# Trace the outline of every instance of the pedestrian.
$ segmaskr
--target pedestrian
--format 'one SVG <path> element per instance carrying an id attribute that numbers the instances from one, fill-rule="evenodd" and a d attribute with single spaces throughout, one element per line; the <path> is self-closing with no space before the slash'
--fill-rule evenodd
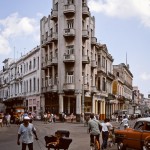
<path id="1" fill-rule="evenodd" d="M 5 117 L 6 121 L 6 126 L 10 127 L 10 122 L 11 116 L 8 112 Z"/>
<path id="2" fill-rule="evenodd" d="M 107 144 L 109 132 L 106 122 L 107 122 L 107 120 L 106 118 L 102 124 L 101 122 L 102 130 L 102 138 L 103 142 L 101 148 L 103 150 L 107 148 Z"/>
<path id="3" fill-rule="evenodd" d="M 1 113 L 0 114 L 0 126 L 3 127 L 3 117 Z"/>
<path id="4" fill-rule="evenodd" d="M 26 147 L 27 145 L 29 150 L 33 150 L 33 134 L 35 135 L 35 139 L 38 140 L 37 133 L 36 135 L 36 130 L 32 123 L 29 123 L 30 119 L 28 116 L 26 116 L 23 118 L 23 122 L 20 126 L 18 130 L 18 135 L 17 144 L 20 145 L 20 136 L 22 140 L 22 150 L 26 150 Z"/>
<path id="5" fill-rule="evenodd" d="M 70 116 L 71 122 L 72 124 L 74 117 L 73 113 L 72 112 Z"/>
<path id="6" fill-rule="evenodd" d="M 124 127 L 125 130 L 129 125 L 128 124 L 128 122 L 129 122 L 127 117 L 125 115 L 122 121 L 121 120 L 120 127 L 122 123 Z"/>
<path id="7" fill-rule="evenodd" d="M 90 133 L 90 146 L 93 147 L 94 145 L 94 136 L 96 136 L 96 138 L 99 144 L 99 146 L 98 150 L 100 150 L 100 140 L 99 139 L 100 135 L 100 131 L 99 126 L 100 126 L 100 122 L 94 118 L 94 114 L 92 113 L 91 112 L 90 117 L 91 118 L 88 122 L 88 129 Z"/>

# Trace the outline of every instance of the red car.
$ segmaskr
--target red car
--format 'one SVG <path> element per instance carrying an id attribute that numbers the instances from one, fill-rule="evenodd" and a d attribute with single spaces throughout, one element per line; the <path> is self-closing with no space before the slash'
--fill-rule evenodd
<path id="1" fill-rule="evenodd" d="M 121 130 L 119 129 L 115 130 L 115 141 L 117 144 L 118 150 L 126 150 L 128 148 L 132 148 L 138 150 L 150 150 L 150 117 L 146 117 L 148 118 L 141 118 L 137 119 L 136 124 L 135 122 L 134 128 L 126 128 L 125 130 Z"/>

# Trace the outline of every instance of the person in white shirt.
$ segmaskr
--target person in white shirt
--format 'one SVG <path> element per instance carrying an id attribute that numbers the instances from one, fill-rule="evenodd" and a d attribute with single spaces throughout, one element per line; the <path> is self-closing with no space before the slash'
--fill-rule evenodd
<path id="1" fill-rule="evenodd" d="M 107 148 L 107 143 L 109 132 L 106 122 L 107 122 L 107 120 L 106 118 L 102 124 L 101 122 L 102 130 L 102 138 L 103 142 L 101 148 L 103 150 Z"/>
<path id="2" fill-rule="evenodd" d="M 128 122 L 129 122 L 126 116 L 125 115 L 121 123 L 120 124 L 120 125 L 123 124 L 125 130 L 129 125 L 128 124 Z"/>
<path id="3" fill-rule="evenodd" d="M 35 135 L 35 139 L 38 140 L 37 133 L 36 135 L 36 130 L 32 123 L 29 123 L 30 119 L 28 116 L 25 116 L 23 122 L 20 126 L 18 130 L 18 135 L 17 144 L 20 145 L 20 136 L 22 140 L 22 150 L 26 150 L 26 147 L 27 145 L 29 150 L 33 150 L 33 134 Z"/>

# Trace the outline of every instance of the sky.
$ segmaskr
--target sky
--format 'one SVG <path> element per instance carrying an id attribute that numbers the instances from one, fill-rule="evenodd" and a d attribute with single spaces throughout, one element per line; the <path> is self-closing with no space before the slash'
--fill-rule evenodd
<path id="1" fill-rule="evenodd" d="M 133 75 L 133 86 L 138 86 L 140 92 L 144 94 L 145 98 L 150 92 L 150 32 L 150 0 L 88 0 L 88 4 L 91 12 L 91 15 L 95 17 L 96 25 L 95 32 L 98 42 L 102 43 L 107 45 L 108 51 L 112 56 L 114 60 L 113 64 L 116 65 L 122 63 L 129 64 L 130 68 L 129 68 Z M 47 17 L 50 13 L 52 8 L 52 0 L 44 0 L 40 1 L 34 0 L 6 0 L 4 1 L 0 1 L 0 67 L 2 68 L 2 63 L 5 58 L 13 58 L 17 59 L 35 47 L 40 44 L 40 20 L 43 16 Z"/>

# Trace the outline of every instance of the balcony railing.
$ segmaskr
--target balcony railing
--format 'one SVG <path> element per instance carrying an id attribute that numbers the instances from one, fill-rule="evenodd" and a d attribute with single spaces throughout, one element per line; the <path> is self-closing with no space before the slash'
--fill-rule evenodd
<path id="1" fill-rule="evenodd" d="M 83 55 L 82 58 L 82 63 L 89 64 L 90 62 L 90 60 L 88 56 L 87 55 Z"/>
<path id="2" fill-rule="evenodd" d="M 51 12 L 51 16 L 50 19 L 53 20 L 57 20 L 58 18 L 58 10 L 54 10 L 54 8 Z"/>
<path id="3" fill-rule="evenodd" d="M 64 14 L 67 15 L 71 15 L 75 13 L 75 5 L 64 5 Z"/>
<path id="4" fill-rule="evenodd" d="M 92 45 L 96 45 L 97 43 L 97 38 L 95 37 L 91 37 L 91 43 Z"/>
<path id="5" fill-rule="evenodd" d="M 50 34 L 50 38 L 51 42 L 57 41 L 58 39 L 58 33 L 56 32 L 52 32 L 54 33 Z"/>
<path id="6" fill-rule="evenodd" d="M 75 35 L 75 29 L 71 28 L 66 28 L 68 29 L 64 29 L 64 37 L 74 37 Z"/>
<path id="7" fill-rule="evenodd" d="M 74 54 L 64 54 L 64 62 L 66 63 L 75 62 L 75 58 Z"/>
<path id="8" fill-rule="evenodd" d="M 83 18 L 89 17 L 90 15 L 89 7 L 88 7 L 86 3 L 84 4 L 83 2 L 82 9 L 82 14 Z"/>
<path id="9" fill-rule="evenodd" d="M 82 38 L 85 39 L 89 39 L 89 31 L 87 30 L 82 30 Z"/>
<path id="10" fill-rule="evenodd" d="M 96 60 L 92 60 L 91 62 L 91 66 L 92 68 L 96 68 L 97 66 L 97 61 Z"/>

